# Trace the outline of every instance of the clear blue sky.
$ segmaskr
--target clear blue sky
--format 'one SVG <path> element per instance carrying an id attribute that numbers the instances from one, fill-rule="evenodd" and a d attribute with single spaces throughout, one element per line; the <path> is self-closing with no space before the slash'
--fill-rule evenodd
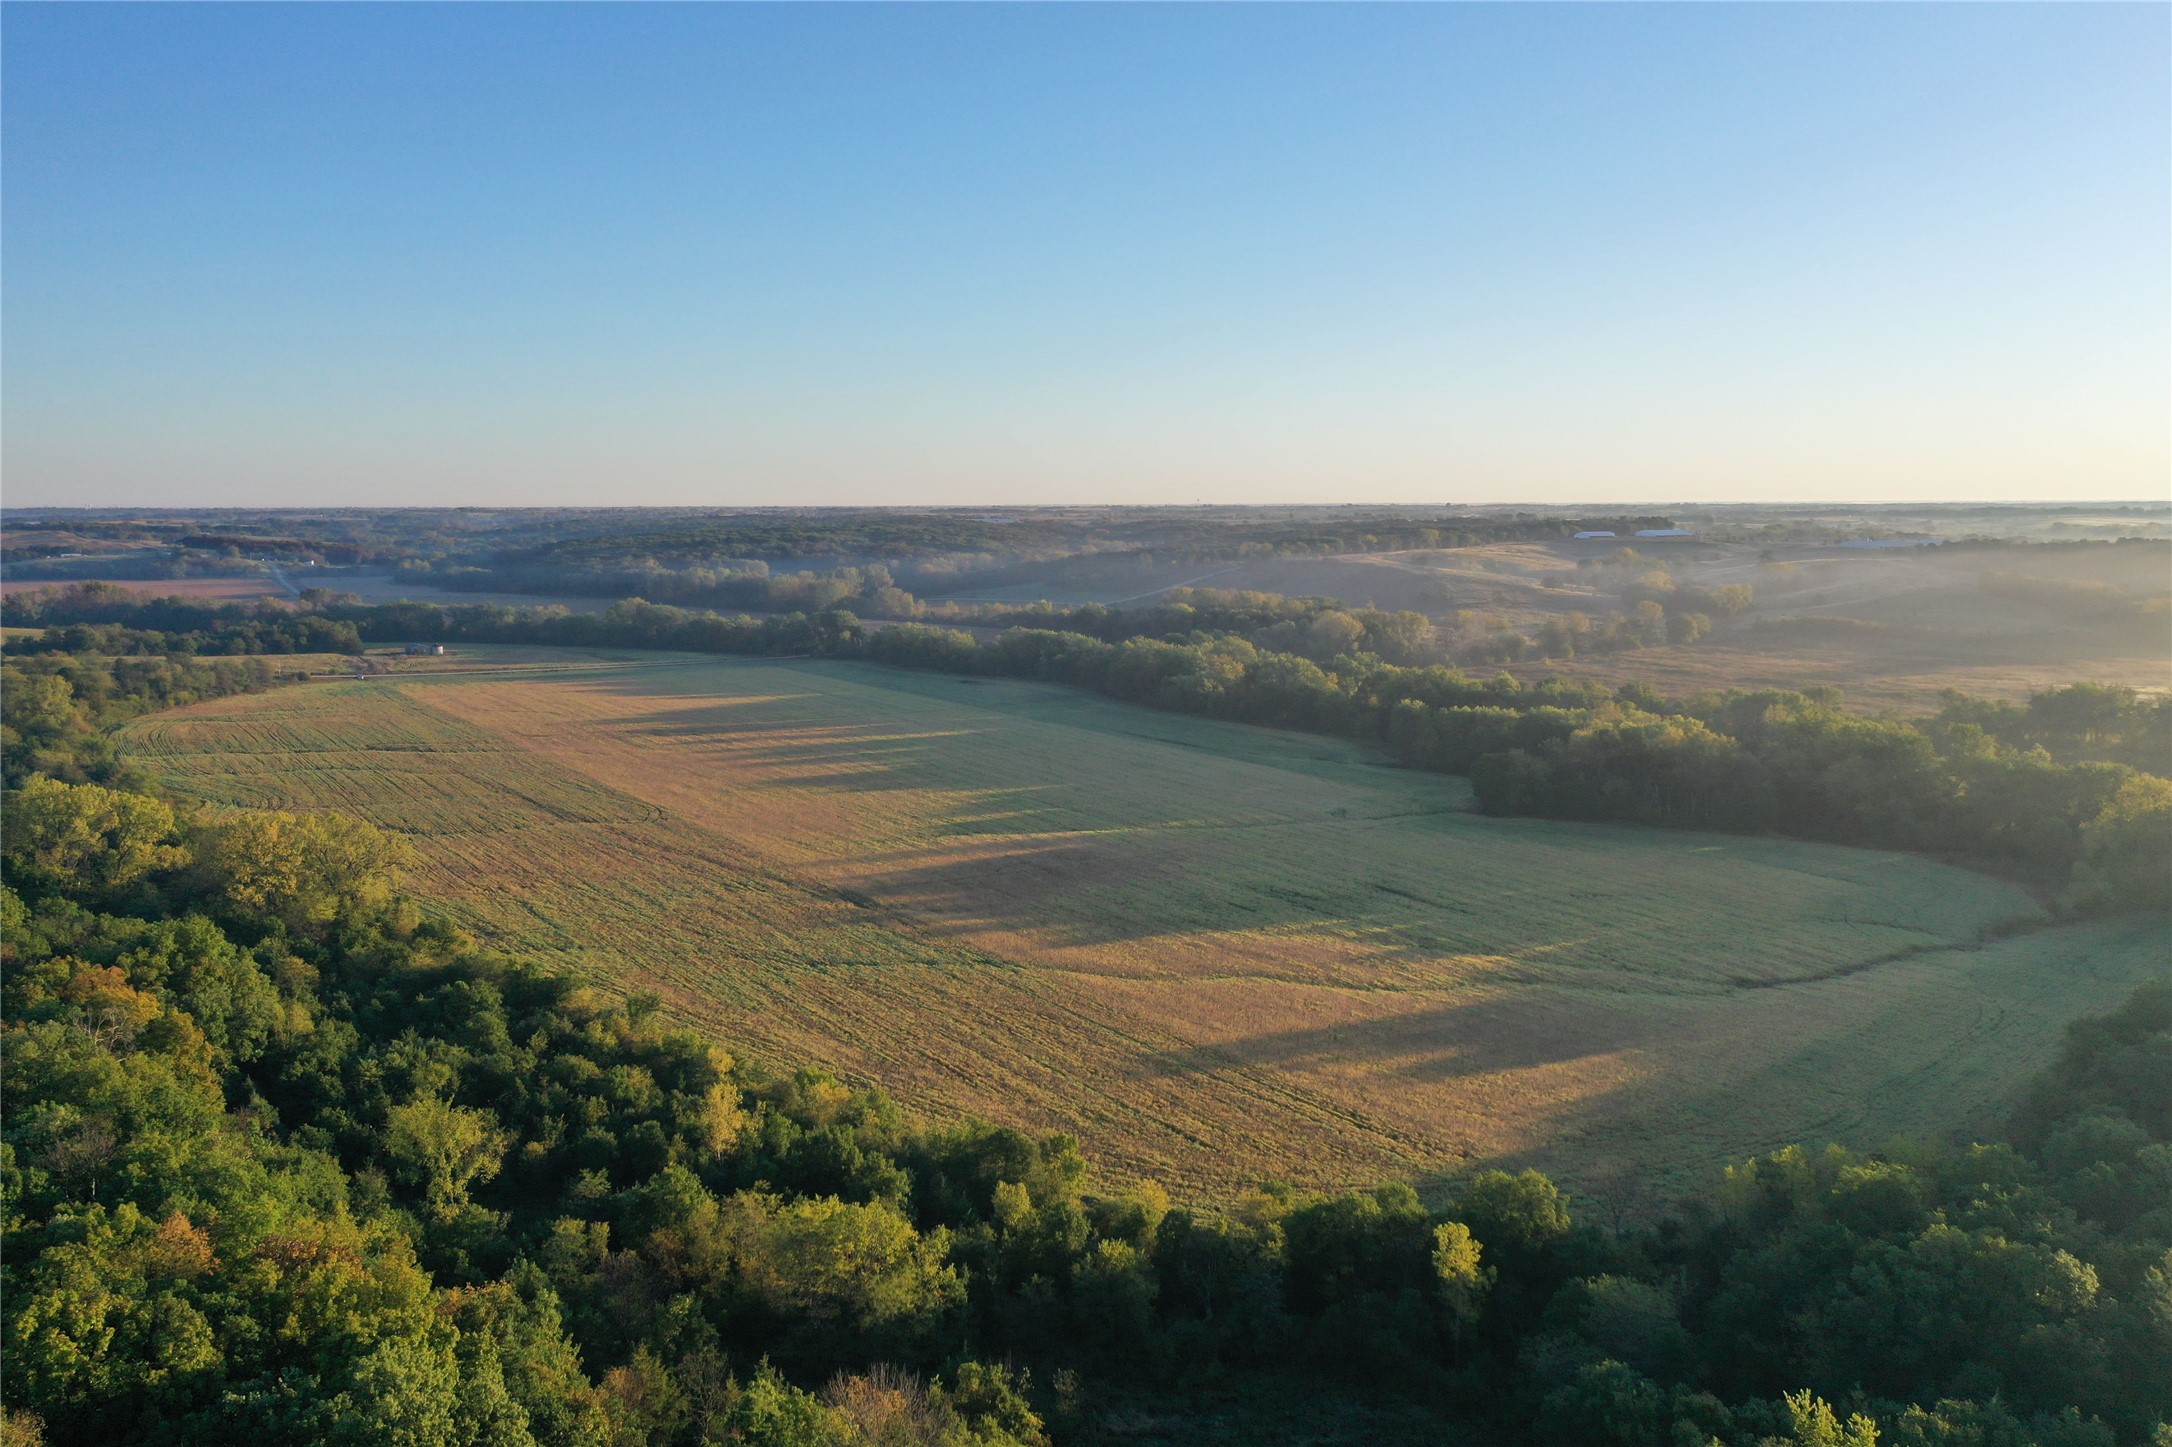
<path id="1" fill-rule="evenodd" d="M 2162 497 L 2172 488 L 2172 7 L 2131 6 L 1247 6 L 11 5 L 5 10 L 4 467 L 9 504 L 1519 501 Z"/>

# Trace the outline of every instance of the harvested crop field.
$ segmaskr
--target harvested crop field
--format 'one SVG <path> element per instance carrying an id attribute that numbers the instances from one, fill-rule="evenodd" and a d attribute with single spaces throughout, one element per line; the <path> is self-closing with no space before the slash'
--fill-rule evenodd
<path id="1" fill-rule="evenodd" d="M 57 590 L 93 580 L 150 598 L 179 597 L 199 602 L 235 602 L 289 598 L 291 592 L 269 577 L 198 577 L 175 579 L 102 578 L 87 574 L 62 578 L 15 579 L 0 583 L 0 590 L 9 595 L 45 590 Z"/>
<path id="2" fill-rule="evenodd" d="M 1156 714 L 1053 688 L 832 663 L 600 656 L 474 651 L 436 671 L 218 700 L 129 725 L 125 746 L 185 794 L 242 805 L 346 809 L 411 835 L 424 859 L 418 888 L 495 944 L 560 961 L 622 990 L 656 990 L 677 1014 L 777 1066 L 816 1061 L 883 1084 L 929 1109 L 1078 1132 L 1097 1160 L 1194 1190 L 1230 1194 L 1266 1172 L 1314 1187 L 1407 1175 L 1426 1185 L 1484 1164 L 1540 1164 L 1589 1191 L 1630 1174 L 1661 1191 L 1745 1154 L 1794 1139 L 1874 1144 L 1898 1132 L 1994 1124 L 2014 1083 L 2046 1062 L 2067 1018 L 2114 1002 L 2172 951 L 2161 923 L 2045 927 L 2027 895 L 1992 878 L 1914 858 L 1823 846 L 1476 816 L 1461 781 L 1399 770 L 1344 742 Z"/>

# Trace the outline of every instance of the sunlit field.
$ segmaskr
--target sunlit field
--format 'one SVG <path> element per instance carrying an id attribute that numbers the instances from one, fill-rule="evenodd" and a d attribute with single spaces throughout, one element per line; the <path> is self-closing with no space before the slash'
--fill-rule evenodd
<path id="1" fill-rule="evenodd" d="M 686 1020 L 780 1066 L 816 1061 L 887 1086 L 919 1109 L 1073 1131 L 1112 1169 L 1224 1196 L 1268 1175 L 1318 1187 L 1406 1175 L 1426 1186 L 1487 1163 L 1539 1164 L 1587 1191 L 1666 1190 L 1749 1153 L 1795 1140 L 1877 1144 L 1896 1134 L 1994 1126 L 2014 1085 L 2046 1062 L 2067 1019 L 2112 1004 L 2172 951 L 2163 926 L 2126 922 L 2053 928 L 2019 887 L 1922 859 L 1826 846 L 1477 816 L 1460 780 L 1393 769 L 1364 749 L 1335 741 L 1157 714 L 1050 687 L 888 671 L 861 664 L 597 656 L 487 649 L 383 680 L 321 683 L 208 703 L 129 725 L 125 746 L 185 796 L 256 806 L 347 809 L 411 836 L 422 858 L 419 891 L 490 942 L 578 970 L 619 991 L 655 991 Z"/>

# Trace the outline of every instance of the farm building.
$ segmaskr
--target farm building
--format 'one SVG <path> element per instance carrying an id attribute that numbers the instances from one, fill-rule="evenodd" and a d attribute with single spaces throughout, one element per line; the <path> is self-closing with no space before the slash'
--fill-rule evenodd
<path id="1" fill-rule="evenodd" d="M 1661 529 L 1643 529 L 1636 532 L 1635 536 L 1639 538 L 1667 538 L 1686 537 L 1690 535 L 1687 530 L 1676 528 L 1665 528 Z"/>
<path id="2" fill-rule="evenodd" d="M 446 652 L 443 644 L 425 643 L 411 643 L 404 646 L 404 653 L 408 655 L 442 655 Z"/>
<path id="3" fill-rule="evenodd" d="M 1612 539 L 1616 537 L 1616 532 L 1609 530 L 1588 530 L 1574 533 L 1575 540 Z"/>

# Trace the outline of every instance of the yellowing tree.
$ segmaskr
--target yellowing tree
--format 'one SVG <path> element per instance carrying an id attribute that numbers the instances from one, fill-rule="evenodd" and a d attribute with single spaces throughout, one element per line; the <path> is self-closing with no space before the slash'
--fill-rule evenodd
<path id="1" fill-rule="evenodd" d="M 1438 1293 L 1449 1318 L 1451 1334 L 1459 1348 L 1463 1333 L 1478 1322 L 1496 1273 L 1481 1263 L 1482 1248 L 1465 1224 L 1450 1220 L 1435 1227 L 1432 1261 Z"/>
<path id="2" fill-rule="evenodd" d="M 79 889 L 110 890 L 126 887 L 154 871 L 178 867 L 187 861 L 187 853 L 173 841 L 177 822 L 171 809 L 158 799 L 90 784 L 72 785 L 42 776 L 34 778 L 7 800 L 4 834 L 7 872 Z"/>
<path id="3" fill-rule="evenodd" d="M 727 1201 L 727 1231 L 734 1239 L 741 1282 L 769 1306 L 783 1315 L 824 1322 L 841 1322 L 859 1330 L 907 1319 L 938 1315 L 963 1301 L 963 1281 L 947 1263 L 948 1235 L 940 1230 L 924 1238 L 888 1204 L 856 1205 L 832 1198 L 783 1202 L 759 1193 L 739 1193 Z"/>
<path id="4" fill-rule="evenodd" d="M 1784 1403 L 1790 1419 L 1790 1433 L 1785 1437 L 1765 1439 L 1761 1447 L 1848 1447 L 1877 1447 L 1878 1431 L 1871 1419 L 1851 1414 L 1843 1424 L 1829 1403 L 1806 1390 L 1784 1396 Z"/>
<path id="5" fill-rule="evenodd" d="M 455 1106 L 434 1096 L 391 1110 L 386 1135 L 387 1148 L 403 1175 L 422 1188 L 432 1212 L 441 1219 L 451 1219 L 467 1204 L 469 1186 L 496 1176 L 509 1143 L 488 1112 Z"/>
<path id="6" fill-rule="evenodd" d="M 2072 893 L 2073 901 L 2084 906 L 2162 908 L 2172 906 L 2172 782 L 2143 773 L 2126 779 L 2100 812 L 2082 831 L 2083 856 Z"/>
<path id="7" fill-rule="evenodd" d="M 411 852 L 404 842 L 365 821 L 341 814 L 305 815 L 271 811 L 234 811 L 201 815 L 196 826 L 197 872 L 201 883 L 243 912 L 273 915 L 297 934 L 315 934 L 347 912 L 378 907 L 389 901 Z"/>

